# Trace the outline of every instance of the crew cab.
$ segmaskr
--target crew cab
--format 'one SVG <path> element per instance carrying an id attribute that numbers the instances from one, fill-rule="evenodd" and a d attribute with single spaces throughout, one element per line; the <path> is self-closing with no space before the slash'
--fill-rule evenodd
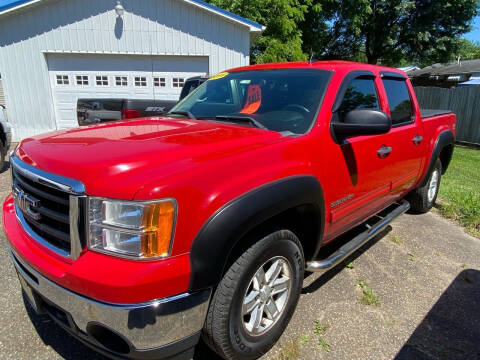
<path id="1" fill-rule="evenodd" d="M 305 272 L 323 272 L 336 266 L 407 210 L 427 213 L 435 202 L 442 174 L 447 170 L 454 147 L 456 116 L 448 111 L 420 111 L 409 77 L 397 69 L 350 62 L 333 61 L 257 65 L 233 69 L 213 76 L 163 116 L 101 124 L 36 136 L 23 140 L 10 156 L 14 189 L 3 205 L 3 222 L 13 262 L 26 297 L 38 313 L 45 312 L 72 335 L 101 353 L 117 358 L 152 359 L 190 359 L 200 339 L 223 359 L 255 359 L 266 353 L 279 338 L 293 314 L 300 295 Z"/>

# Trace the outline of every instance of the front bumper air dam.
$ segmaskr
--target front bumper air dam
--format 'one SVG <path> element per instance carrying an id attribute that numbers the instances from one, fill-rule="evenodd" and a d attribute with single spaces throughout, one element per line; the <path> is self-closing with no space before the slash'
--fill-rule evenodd
<path id="1" fill-rule="evenodd" d="M 39 313 L 48 313 L 57 323 L 82 342 L 107 356 L 115 358 L 152 359 L 189 359 L 193 354 L 193 350 L 198 341 L 205 320 L 211 293 L 210 289 L 192 294 L 186 293 L 149 302 L 134 304 L 115 304 L 100 302 L 84 297 L 58 285 L 42 276 L 10 249 L 10 253 L 26 296 Z"/>

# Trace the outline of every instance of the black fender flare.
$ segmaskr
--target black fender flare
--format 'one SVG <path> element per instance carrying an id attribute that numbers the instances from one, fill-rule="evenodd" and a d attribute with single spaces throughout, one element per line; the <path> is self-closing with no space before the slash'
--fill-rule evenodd
<path id="1" fill-rule="evenodd" d="M 439 157 L 441 152 L 445 147 L 450 145 L 454 145 L 454 141 L 455 139 L 452 130 L 443 130 L 438 136 L 434 145 L 428 168 L 419 184 L 419 188 L 425 186 L 429 179 L 429 175 L 433 170 L 435 166 L 436 161 Z M 444 173 L 447 169 L 451 159 L 451 154 L 450 154 L 445 164 L 442 164 L 443 167 L 442 172 Z"/>
<path id="2" fill-rule="evenodd" d="M 230 253 L 244 235 L 269 219 L 283 212 L 301 205 L 314 205 L 320 224 L 317 244 L 315 244 L 315 254 L 319 250 L 323 236 L 324 220 L 324 197 L 320 182 L 312 175 L 302 175 L 284 178 L 261 186 L 252 190 L 229 202 L 214 213 L 204 224 L 196 236 L 192 244 L 190 254 L 191 273 L 189 291 L 195 291 L 216 286 L 220 281 Z"/>

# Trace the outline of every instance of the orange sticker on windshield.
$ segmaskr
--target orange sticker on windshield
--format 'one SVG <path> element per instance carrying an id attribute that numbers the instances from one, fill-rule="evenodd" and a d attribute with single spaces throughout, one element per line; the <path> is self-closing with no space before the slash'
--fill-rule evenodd
<path id="1" fill-rule="evenodd" d="M 243 108 L 240 112 L 240 113 L 247 114 L 252 114 L 256 112 L 260 107 L 262 99 L 262 94 L 261 89 L 259 85 L 249 85 L 247 93 L 247 99 L 245 104 Z"/>

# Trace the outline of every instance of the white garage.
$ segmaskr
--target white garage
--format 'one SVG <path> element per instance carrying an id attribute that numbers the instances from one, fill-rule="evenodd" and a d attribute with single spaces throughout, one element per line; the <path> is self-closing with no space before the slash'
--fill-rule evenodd
<path id="1" fill-rule="evenodd" d="M 77 126 L 76 107 L 78 98 L 130 98 L 176 100 L 186 79 L 193 76 L 213 74 L 226 69 L 249 64 L 250 38 L 263 30 L 263 26 L 197 0 L 123 0 L 120 4 L 124 10 L 121 14 L 115 11 L 116 1 L 106 0 L 87 1 L 79 0 L 32 0 L 28 1 L 15 1 L 12 6 L 0 5 L 0 63 L 6 104 L 15 140 L 51 130 L 63 129 Z"/>
<path id="2" fill-rule="evenodd" d="M 51 89 L 57 126 L 61 129 L 77 126 L 76 110 L 77 98 L 127 98 L 173 100 L 178 99 L 184 82 L 190 77 L 209 74 L 209 57 L 177 56 L 148 56 L 96 55 L 85 55 L 51 54 L 47 58 Z"/>

